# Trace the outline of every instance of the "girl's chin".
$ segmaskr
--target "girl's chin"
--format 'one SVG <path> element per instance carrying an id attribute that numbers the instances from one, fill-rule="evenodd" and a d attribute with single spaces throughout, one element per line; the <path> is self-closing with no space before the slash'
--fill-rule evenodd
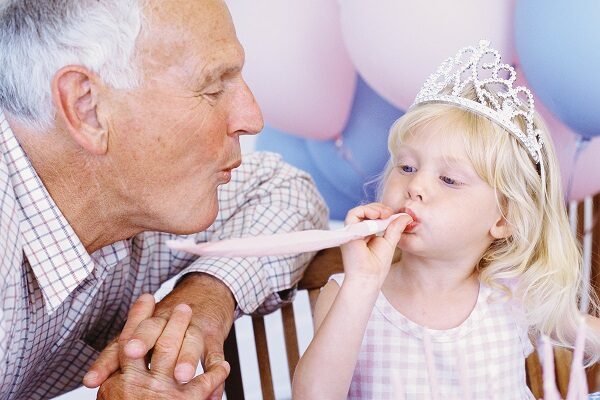
<path id="1" fill-rule="evenodd" d="M 396 247 L 404 252 L 410 252 L 416 250 L 417 244 L 416 246 L 415 239 L 418 237 L 413 233 L 406 233 L 401 236 L 401 238 Z"/>

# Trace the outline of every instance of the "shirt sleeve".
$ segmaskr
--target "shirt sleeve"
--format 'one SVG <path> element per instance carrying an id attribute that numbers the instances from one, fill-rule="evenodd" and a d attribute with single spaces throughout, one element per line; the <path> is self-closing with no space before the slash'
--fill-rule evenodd
<path id="1" fill-rule="evenodd" d="M 258 152 L 246 156 L 241 167 L 235 170 L 230 183 L 220 187 L 219 194 L 220 211 L 214 224 L 197 239 L 214 241 L 226 238 L 314 229 L 325 229 L 328 224 L 328 210 L 313 181 L 308 174 L 283 162 L 280 156 L 272 153 Z M 306 253 L 292 256 L 249 257 L 245 258 L 200 257 L 182 271 L 181 275 L 193 272 L 203 272 L 217 277 L 229 287 L 237 302 L 237 314 L 268 313 L 293 300 L 296 284 L 301 279 L 304 269 L 315 253 Z"/>

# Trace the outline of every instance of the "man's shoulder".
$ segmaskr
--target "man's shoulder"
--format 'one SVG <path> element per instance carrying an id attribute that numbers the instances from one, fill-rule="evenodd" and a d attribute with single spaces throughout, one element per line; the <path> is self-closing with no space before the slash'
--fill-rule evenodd
<path id="1" fill-rule="evenodd" d="M 20 260 L 21 250 L 21 246 L 19 246 L 19 220 L 18 207 L 16 199 L 15 192 L 10 176 L 9 170 L 3 152 L 0 156 L 0 254 L 2 254 L 2 259 L 0 262 L 0 271 L 4 271 L 4 265 L 5 261 L 11 265 L 15 263 L 17 259 Z"/>
<path id="2" fill-rule="evenodd" d="M 5 216 L 6 212 L 5 211 L 11 210 L 16 207 L 16 197 L 14 188 L 10 177 L 10 173 L 3 152 L 0 156 L 0 210 L 2 210 L 1 215 Z"/>
<path id="3" fill-rule="evenodd" d="M 9 204 L 4 203 L 16 202 L 16 198 L 12 181 L 11 180 L 9 168 L 7 161 L 7 151 L 4 139 L 4 129 L 6 122 L 2 111 L 0 108 L 0 134 L 2 134 L 0 142 L 0 210 L 4 210 Z"/>

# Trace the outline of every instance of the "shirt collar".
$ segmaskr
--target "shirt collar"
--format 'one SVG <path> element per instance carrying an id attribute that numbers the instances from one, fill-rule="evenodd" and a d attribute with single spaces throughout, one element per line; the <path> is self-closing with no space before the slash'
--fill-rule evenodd
<path id="1" fill-rule="evenodd" d="M 23 250 L 35 275 L 44 298 L 47 311 L 52 314 L 63 302 L 88 276 L 94 269 L 94 262 L 58 207 L 49 194 L 8 124 L 3 112 L 0 109 L 0 148 L 7 162 L 11 180 L 20 212 L 20 225 L 24 245 Z"/>

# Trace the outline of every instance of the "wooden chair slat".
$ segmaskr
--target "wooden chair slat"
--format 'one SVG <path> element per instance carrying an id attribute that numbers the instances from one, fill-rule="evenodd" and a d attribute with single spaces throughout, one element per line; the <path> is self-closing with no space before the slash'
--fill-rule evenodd
<path id="1" fill-rule="evenodd" d="M 540 399 L 543 398 L 543 374 L 542 369 L 539 358 L 536 352 L 533 352 L 526 360 L 526 368 L 527 372 L 526 376 L 528 385 L 536 399 Z"/>
<path id="2" fill-rule="evenodd" d="M 321 250 L 311 262 L 299 284 L 299 290 L 310 290 L 319 289 L 325 285 L 331 275 L 339 272 L 343 272 L 343 265 L 340 247 Z"/>
<path id="3" fill-rule="evenodd" d="M 273 386 L 271 369 L 267 341 L 266 331 L 263 317 L 255 316 L 252 320 L 259 370 L 263 400 L 275 400 L 275 396 Z"/>
<path id="4" fill-rule="evenodd" d="M 228 398 L 233 399 L 245 400 L 240 364 L 235 326 L 234 324 L 224 344 L 224 352 L 225 358 L 229 363 L 231 368 L 230 373 L 225 382 L 225 388 Z"/>
<path id="5" fill-rule="evenodd" d="M 555 375 L 556 379 L 557 387 L 563 398 L 566 398 L 568 387 L 570 375 L 570 368 L 572 361 L 573 356 L 572 351 L 565 349 L 554 347 L 554 353 Z"/>
<path id="6" fill-rule="evenodd" d="M 298 338 L 296 328 L 293 305 L 290 304 L 282 308 L 281 312 L 284 331 L 284 337 L 286 348 L 286 353 L 287 357 L 290 382 L 292 382 L 295 369 L 299 359 L 299 355 Z"/>

